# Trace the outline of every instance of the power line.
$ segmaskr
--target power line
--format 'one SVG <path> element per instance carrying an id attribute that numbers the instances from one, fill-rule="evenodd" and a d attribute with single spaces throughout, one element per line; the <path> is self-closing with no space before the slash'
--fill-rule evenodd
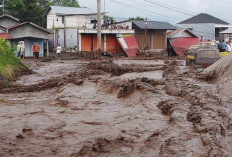
<path id="1" fill-rule="evenodd" d="M 144 12 L 149 14 L 153 16 L 154 17 L 156 17 L 152 14 L 154 14 L 165 17 L 180 20 L 176 18 L 175 18 L 165 15 L 159 13 L 153 12 L 143 9 L 132 6 L 128 4 L 119 2 L 114 0 L 111 0 L 112 2 L 117 3 L 124 6 L 136 9 L 137 10 L 142 11 L 144 14 Z"/>
<path id="2" fill-rule="evenodd" d="M 133 6 L 113 0 L 111 0 L 111 1 L 119 4 L 128 7 L 136 8 Z M 201 31 L 196 31 L 195 29 L 194 32 L 198 32 L 198 33 L 204 33 L 204 34 L 213 35 L 214 36 L 215 34 L 212 34 L 213 33 L 201 32 Z M 150 11 L 147 11 L 139 8 L 137 9 L 142 10 L 146 12 L 150 12 Z M 168 24 L 164 24 L 163 22 L 162 25 L 168 25 Z M 168 18 L 171 18 L 171 17 L 168 17 Z M 205 26 L 206 28 L 207 26 Z M 167 16 L 166 16 L 167 17 Z"/>
<path id="3" fill-rule="evenodd" d="M 158 6 L 168 9 L 174 11 L 188 15 L 195 16 L 196 15 L 201 13 L 199 13 L 187 10 L 183 10 L 185 9 L 178 8 L 174 6 L 168 5 L 163 3 L 163 4 L 160 2 L 156 2 L 158 1 L 154 2 L 149 0 L 144 0 L 145 2 Z M 232 22 L 232 20 L 224 19 L 222 17 L 222 20 L 228 21 Z M 173 9 L 174 8 L 176 9 Z M 192 13 L 189 13 L 190 12 Z"/>

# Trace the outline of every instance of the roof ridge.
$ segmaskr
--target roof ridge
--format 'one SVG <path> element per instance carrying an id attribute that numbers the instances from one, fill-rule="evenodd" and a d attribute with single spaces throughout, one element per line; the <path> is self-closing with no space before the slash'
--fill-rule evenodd
<path id="1" fill-rule="evenodd" d="M 0 14 L 0 18 L 7 17 L 8 17 L 14 20 L 19 21 L 21 20 L 11 15 L 7 14 L 2 14 L 1 16 Z"/>
<path id="2" fill-rule="evenodd" d="M 228 25 L 229 23 L 216 17 L 214 17 L 214 16 L 207 13 L 199 13 L 199 14 L 185 20 L 178 23 L 179 24 L 186 24 L 201 23 L 208 23 L 223 24 Z"/>

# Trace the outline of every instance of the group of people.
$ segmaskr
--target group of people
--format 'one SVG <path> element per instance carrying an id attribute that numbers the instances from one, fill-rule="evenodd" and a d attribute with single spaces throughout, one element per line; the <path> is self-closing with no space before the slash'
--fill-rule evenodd
<path id="1" fill-rule="evenodd" d="M 19 43 L 18 41 L 17 50 L 17 57 L 20 58 L 24 59 L 25 57 L 25 46 L 24 41 L 20 41 Z M 37 61 L 39 58 L 40 47 L 38 43 L 35 42 L 32 47 L 33 55 L 34 60 Z M 59 43 L 56 49 L 56 52 L 58 60 L 60 60 L 60 56 L 62 49 L 62 47 L 60 45 Z"/>
<path id="2" fill-rule="evenodd" d="M 24 59 L 25 57 L 25 46 L 24 41 L 20 41 L 19 43 L 18 41 L 17 50 L 17 57 L 20 58 Z M 38 43 L 34 43 L 32 47 L 33 55 L 34 60 L 38 60 L 39 58 L 40 47 Z"/>
<path id="3" fill-rule="evenodd" d="M 232 44 L 230 40 L 226 42 L 224 39 L 223 41 L 219 41 L 218 45 L 217 46 L 220 52 L 231 52 L 232 50 Z"/>

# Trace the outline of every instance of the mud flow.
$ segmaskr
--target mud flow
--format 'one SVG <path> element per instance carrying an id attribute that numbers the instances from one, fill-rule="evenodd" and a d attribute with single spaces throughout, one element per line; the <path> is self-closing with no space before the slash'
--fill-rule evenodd
<path id="1" fill-rule="evenodd" d="M 69 157 L 231 157 L 232 151 L 232 125 L 231 102 L 219 90 L 216 84 L 199 78 L 198 73 L 186 67 L 184 60 L 170 59 L 163 60 L 138 60 L 90 61 L 70 60 L 37 62 L 26 61 L 35 73 L 22 76 L 9 87 L 0 89 L 0 156 L 5 157 L 20 156 Z"/>

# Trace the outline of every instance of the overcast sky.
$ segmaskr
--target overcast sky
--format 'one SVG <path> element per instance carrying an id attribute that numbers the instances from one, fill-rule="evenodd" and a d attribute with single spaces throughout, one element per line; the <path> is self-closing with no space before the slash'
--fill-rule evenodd
<path id="1" fill-rule="evenodd" d="M 232 12 L 231 14 L 232 6 L 232 0 L 105 0 L 105 4 L 106 12 L 108 12 L 108 15 L 115 17 L 120 17 L 124 18 L 140 16 L 145 18 L 146 17 L 150 20 L 166 21 L 175 24 L 189 18 L 194 15 L 201 13 L 208 13 L 214 16 L 222 19 L 232 24 Z M 86 7 L 90 8 L 95 11 L 97 6 L 97 0 L 78 0 L 81 7 Z M 102 11 L 104 8 L 104 0 L 102 0 Z M 157 5 L 159 5 L 165 6 L 163 7 Z M 179 11 L 173 11 L 177 9 Z M 150 3 L 146 1 L 152 2 Z"/>

